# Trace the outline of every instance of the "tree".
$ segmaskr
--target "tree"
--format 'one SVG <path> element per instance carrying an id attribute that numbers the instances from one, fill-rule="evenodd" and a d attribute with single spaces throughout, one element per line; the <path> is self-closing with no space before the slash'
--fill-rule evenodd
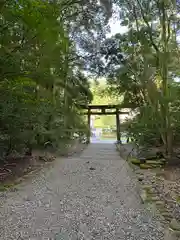
<path id="1" fill-rule="evenodd" d="M 1 32 L 0 41 L 0 74 L 1 78 L 0 83 L 0 128 L 1 148 L 2 157 L 9 154 L 14 149 L 21 151 L 26 148 L 31 152 L 32 148 L 43 146 L 46 142 L 50 142 L 56 149 L 64 141 L 72 141 L 74 133 L 85 134 L 87 130 L 87 126 L 81 113 L 79 105 L 83 103 L 87 104 L 92 100 L 92 96 L 89 85 L 88 80 L 83 73 L 85 66 L 85 61 L 82 56 L 82 48 L 80 52 L 78 48 L 80 43 L 77 39 L 82 39 L 84 34 L 92 35 L 92 30 L 94 33 L 93 37 L 102 31 L 102 25 L 106 23 L 108 17 L 107 10 L 103 5 L 99 5 L 97 1 L 86 1 L 82 0 L 78 1 L 51 1 L 32 0 L 8 1 L 2 1 L 0 5 L 1 16 L 0 23 Z M 94 20 L 99 17 L 100 22 Z M 98 10 L 92 13 L 92 9 Z"/>
<path id="2" fill-rule="evenodd" d="M 104 79 L 99 79 L 99 80 L 96 84 L 95 80 L 91 85 L 91 90 L 93 95 L 93 99 L 92 104 L 95 105 L 106 105 L 117 104 L 121 103 L 121 98 L 114 96 L 110 94 L 109 93 L 108 87 L 105 81 L 102 80 Z M 114 128 L 116 125 L 116 119 L 115 115 L 103 115 L 101 116 L 95 116 L 95 127 L 105 128 L 107 127 Z"/>
<path id="3" fill-rule="evenodd" d="M 118 0 L 114 2 L 119 6 L 121 19 L 121 24 L 126 25 L 128 30 L 124 35 L 118 34 L 105 41 L 101 49 L 101 55 L 105 57 L 107 61 L 104 67 L 104 71 L 108 77 L 111 91 L 124 95 L 124 102 L 134 104 L 139 107 L 140 114 L 137 118 L 142 120 L 141 127 L 143 126 L 144 130 L 151 126 L 151 130 L 155 128 L 163 142 L 166 154 L 171 157 L 174 134 L 174 119 L 171 105 L 173 105 L 179 95 L 173 96 L 174 91 L 172 86 L 173 78 L 178 75 L 177 69 L 173 64 L 179 60 L 179 49 L 177 41 L 177 34 L 179 27 L 179 21 L 177 13 L 179 12 L 179 2 L 175 3 L 169 0 L 166 1 L 156 0 L 150 2 L 137 0 L 129 1 Z M 151 122 L 147 123 L 147 117 L 151 116 Z"/>

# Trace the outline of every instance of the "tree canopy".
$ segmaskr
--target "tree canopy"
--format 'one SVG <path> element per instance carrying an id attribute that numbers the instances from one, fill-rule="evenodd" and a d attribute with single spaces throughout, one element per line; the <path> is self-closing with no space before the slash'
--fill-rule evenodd
<path id="1" fill-rule="evenodd" d="M 34 148 L 44 145 L 48 140 L 54 147 L 58 148 L 60 142 L 72 139 L 75 132 L 83 136 L 88 129 L 80 110 L 79 104 L 88 104 L 92 99 L 92 95 L 87 77 L 84 75 L 83 70 L 87 68 L 88 63 L 88 59 L 92 53 L 92 48 L 91 43 L 95 43 L 95 36 L 103 36 L 105 27 L 111 14 L 111 8 L 102 1 L 72 1 L 57 0 L 53 1 L 31 0 L 12 0 L 8 1 L 1 1 L 0 6 L 1 15 L 0 22 L 1 35 L 0 38 L 0 110 L 0 146 L 1 158 L 5 158 L 12 150 L 22 151 L 22 149 L 27 148 L 29 153 Z"/>
<path id="2" fill-rule="evenodd" d="M 152 143 L 163 143 L 165 151 L 168 156 L 172 155 L 174 145 L 178 143 L 179 136 L 178 132 L 179 126 L 179 79 L 179 67 L 179 28 L 180 19 L 179 17 L 180 5 L 179 1 L 166 0 L 166 1 L 159 0 L 147 1 L 136 0 L 130 1 L 118 0 L 114 0 L 113 3 L 119 15 L 119 20 L 120 24 L 127 27 L 127 32 L 123 34 L 117 34 L 104 40 L 101 45 L 99 53 L 99 60 L 100 72 L 107 77 L 110 91 L 114 94 L 123 96 L 125 103 L 131 104 L 132 107 L 136 107 L 137 115 L 131 123 L 130 135 L 134 137 L 139 144 Z"/>
<path id="3" fill-rule="evenodd" d="M 155 0 L 151 1 L 143 0 L 104 0 L 52 1 L 30 0 L 1 1 L 0 6 L 1 15 L 0 22 L 1 33 L 0 40 L 0 73 L 1 77 L 0 86 L 0 131 L 1 145 L 3 156 L 8 154 L 14 149 L 31 148 L 44 145 L 47 141 L 57 148 L 60 141 L 71 140 L 75 133 L 83 135 L 89 129 L 81 112 L 80 105 L 90 103 L 95 95 L 94 102 L 99 101 L 106 103 L 119 101 L 123 103 L 127 103 L 136 108 L 137 113 L 131 124 L 129 134 L 141 144 L 157 142 L 163 144 L 168 157 L 173 153 L 173 145 L 179 141 L 179 96 L 180 90 L 178 81 L 180 72 L 178 67 L 179 63 L 179 38 L 180 20 L 179 16 L 180 2 L 171 0 Z M 128 27 L 126 32 L 107 37 L 109 19 L 113 16 L 114 9 L 116 10 L 117 20 L 121 25 Z M 108 85 L 101 93 L 95 88 L 91 91 L 86 72 L 107 79 Z M 107 98 L 110 92 L 112 97 Z"/>
<path id="4" fill-rule="evenodd" d="M 106 79 L 99 79 L 98 82 L 92 82 L 91 87 L 91 91 L 93 95 L 93 99 L 91 103 L 91 104 L 96 105 L 117 105 L 121 103 L 122 99 L 122 98 L 116 95 L 113 96 L 113 95 L 109 93 L 108 85 L 107 84 L 105 80 Z M 115 115 L 102 115 L 100 116 L 95 116 L 94 123 L 94 127 L 101 128 L 115 128 L 116 126 L 116 119 Z"/>

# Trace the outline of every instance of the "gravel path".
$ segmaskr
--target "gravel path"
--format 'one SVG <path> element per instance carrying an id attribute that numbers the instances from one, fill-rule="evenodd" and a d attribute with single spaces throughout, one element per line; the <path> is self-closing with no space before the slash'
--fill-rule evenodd
<path id="1" fill-rule="evenodd" d="M 163 229 L 153 214 L 145 210 L 139 199 L 136 188 L 136 182 L 130 169 L 124 160 L 120 159 L 113 144 L 92 144 L 82 153 L 80 157 L 75 156 L 68 158 L 56 160 L 50 169 L 45 169 L 31 179 L 19 185 L 17 192 L 9 193 L 1 199 L 2 203 L 0 210 L 0 239 L 5 240 L 51 240 L 88 240 L 92 239 L 101 240 L 114 240 L 118 239 L 129 240 L 141 239 L 143 240 L 164 239 Z"/>

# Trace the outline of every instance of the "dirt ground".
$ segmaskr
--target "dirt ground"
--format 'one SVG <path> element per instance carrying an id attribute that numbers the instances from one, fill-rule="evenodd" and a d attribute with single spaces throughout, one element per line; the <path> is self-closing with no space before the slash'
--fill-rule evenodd
<path id="1" fill-rule="evenodd" d="M 15 180 L 33 171 L 37 170 L 41 168 L 48 162 L 49 162 L 53 161 L 56 157 L 56 153 L 51 153 L 47 151 L 43 151 L 35 150 L 37 151 L 33 151 L 32 156 L 22 156 L 18 155 L 9 157 L 6 161 L 2 162 L 0 162 L 0 191 L 5 189 L 4 188 L 4 184 L 5 185 L 7 186 L 12 184 Z M 77 154 L 83 150 L 86 146 L 86 144 L 78 143 L 77 142 L 73 144 L 75 145 L 70 146 L 66 152 L 61 155 L 63 156 L 70 156 L 74 154 Z M 62 154 L 58 154 L 58 156 L 60 155 Z"/>

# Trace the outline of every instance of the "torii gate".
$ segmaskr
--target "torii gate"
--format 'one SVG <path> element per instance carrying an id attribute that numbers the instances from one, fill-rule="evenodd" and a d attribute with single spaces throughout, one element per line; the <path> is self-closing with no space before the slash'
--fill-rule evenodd
<path id="1" fill-rule="evenodd" d="M 83 114 L 86 114 L 88 117 L 88 125 L 90 130 L 91 116 L 92 115 L 116 115 L 116 129 L 117 141 L 121 141 L 120 124 L 120 120 L 119 115 L 122 114 L 129 114 L 129 112 L 121 112 L 120 109 L 122 109 L 122 106 L 118 105 L 90 105 L 86 106 L 81 106 L 83 109 L 88 110 Z M 88 135 L 88 144 L 90 141 L 90 135 Z M 107 111 L 110 110 L 112 111 Z"/>

